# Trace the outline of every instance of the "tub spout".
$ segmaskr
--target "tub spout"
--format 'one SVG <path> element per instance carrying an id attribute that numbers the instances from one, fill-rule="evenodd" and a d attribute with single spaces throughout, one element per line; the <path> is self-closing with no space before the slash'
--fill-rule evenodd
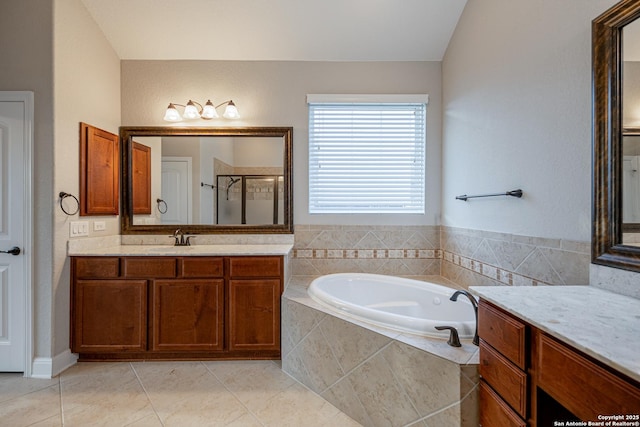
<path id="1" fill-rule="evenodd" d="M 479 345 L 478 326 L 478 305 L 477 301 L 474 296 L 467 291 L 463 290 L 459 290 L 454 293 L 450 298 L 451 301 L 457 301 L 458 296 L 462 294 L 466 296 L 470 300 L 472 305 L 474 309 L 476 323 L 474 337 L 472 343 L 477 346 Z"/>

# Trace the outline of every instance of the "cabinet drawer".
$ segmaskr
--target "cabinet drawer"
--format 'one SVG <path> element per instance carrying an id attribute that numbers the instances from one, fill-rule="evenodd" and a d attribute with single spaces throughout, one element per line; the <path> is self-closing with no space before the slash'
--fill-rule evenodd
<path id="1" fill-rule="evenodd" d="M 229 259 L 230 277 L 278 277 L 281 275 L 282 267 L 282 257 L 233 257 Z"/>
<path id="2" fill-rule="evenodd" d="M 119 265 L 119 258 L 115 257 L 79 257 L 74 259 L 74 269 L 76 278 L 115 278 L 119 277 L 120 270 Z"/>
<path id="3" fill-rule="evenodd" d="M 544 390 L 576 416 L 583 420 L 598 420 L 597 416 L 603 414 L 616 414 L 620 415 L 637 414 L 640 407 L 640 389 L 603 368 L 575 351 L 544 334 L 540 334 L 538 357 L 539 366 L 538 379 L 538 386 Z"/>
<path id="4" fill-rule="evenodd" d="M 526 348 L 525 344 L 526 336 L 526 325 L 511 316 L 481 301 L 479 308 L 478 332 L 480 337 L 501 353 L 521 369 L 525 370 L 526 358 Z"/>
<path id="5" fill-rule="evenodd" d="M 523 417 L 527 416 L 526 412 L 527 402 L 527 374 L 522 371 L 516 366 L 495 350 L 484 342 L 480 343 L 480 374 L 484 380 L 492 386 L 495 391 L 519 414 Z"/>
<path id="6" fill-rule="evenodd" d="M 177 269 L 177 259 L 173 258 L 157 257 L 127 257 L 123 259 L 123 269 L 124 277 L 129 278 L 171 278 L 176 277 Z"/>
<path id="7" fill-rule="evenodd" d="M 500 397 L 493 389 L 481 380 L 479 389 L 480 399 L 480 425 L 483 427 L 527 427 L 526 422 L 521 419 Z"/>
<path id="8" fill-rule="evenodd" d="M 182 277 L 189 278 L 197 278 L 220 277 L 224 276 L 224 267 L 223 258 L 201 257 L 186 257 L 179 260 L 181 267 Z"/>

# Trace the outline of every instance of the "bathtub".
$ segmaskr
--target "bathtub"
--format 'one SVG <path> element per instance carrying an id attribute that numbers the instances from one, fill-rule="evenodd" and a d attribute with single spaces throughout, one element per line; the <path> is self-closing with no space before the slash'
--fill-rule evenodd
<path id="1" fill-rule="evenodd" d="M 308 288 L 308 293 L 313 300 L 330 310 L 355 319 L 399 331 L 426 336 L 447 338 L 450 332 L 436 330 L 435 326 L 452 326 L 456 328 L 461 339 L 473 338 L 475 331 L 475 315 L 473 307 L 465 295 L 460 295 L 456 302 L 449 300 L 455 289 L 433 283 L 385 275 L 357 273 L 340 273 L 322 276 L 314 280 Z"/>

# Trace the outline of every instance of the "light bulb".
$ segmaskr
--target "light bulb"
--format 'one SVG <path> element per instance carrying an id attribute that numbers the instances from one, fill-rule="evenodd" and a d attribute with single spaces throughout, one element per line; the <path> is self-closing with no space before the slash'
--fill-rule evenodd
<path id="1" fill-rule="evenodd" d="M 231 119 L 236 119 L 240 117 L 239 113 L 235 105 L 232 100 L 230 100 L 227 106 L 223 115 L 224 118 Z"/>
<path id="2" fill-rule="evenodd" d="M 170 103 L 165 113 L 164 118 L 165 121 L 174 122 L 180 121 L 182 119 L 179 113 L 174 104 Z"/>
<path id="3" fill-rule="evenodd" d="M 189 100 L 189 101 L 185 107 L 184 111 L 183 116 L 184 119 L 191 120 L 196 119 L 200 117 L 200 115 L 197 108 L 193 102 L 193 101 Z"/>
<path id="4" fill-rule="evenodd" d="M 209 119 L 218 118 L 219 116 L 213 104 L 209 99 L 204 106 L 201 116 L 204 119 Z"/>

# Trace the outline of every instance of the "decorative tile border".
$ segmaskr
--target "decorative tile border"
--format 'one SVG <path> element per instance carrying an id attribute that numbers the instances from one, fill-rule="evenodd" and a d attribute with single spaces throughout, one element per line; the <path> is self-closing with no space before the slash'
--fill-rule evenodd
<path id="1" fill-rule="evenodd" d="M 406 259 L 442 259 L 442 251 L 431 249 L 336 249 L 293 249 L 292 257 L 298 259 Z"/>
<path id="2" fill-rule="evenodd" d="M 509 271 L 500 268 L 489 264 L 483 263 L 473 259 L 449 252 L 445 251 L 443 255 L 443 260 L 447 262 L 481 276 L 485 277 L 502 285 L 513 286 L 542 286 L 551 284 L 525 276 Z"/>
<path id="3" fill-rule="evenodd" d="M 543 285 L 585 285 L 589 283 L 590 245 L 586 242 L 528 236 L 443 226 L 352 226 L 330 225 L 296 225 L 294 248 L 291 255 L 293 275 L 319 275 L 340 272 L 363 272 L 407 276 L 440 275 L 464 287 L 476 285 L 536 286 Z"/>

